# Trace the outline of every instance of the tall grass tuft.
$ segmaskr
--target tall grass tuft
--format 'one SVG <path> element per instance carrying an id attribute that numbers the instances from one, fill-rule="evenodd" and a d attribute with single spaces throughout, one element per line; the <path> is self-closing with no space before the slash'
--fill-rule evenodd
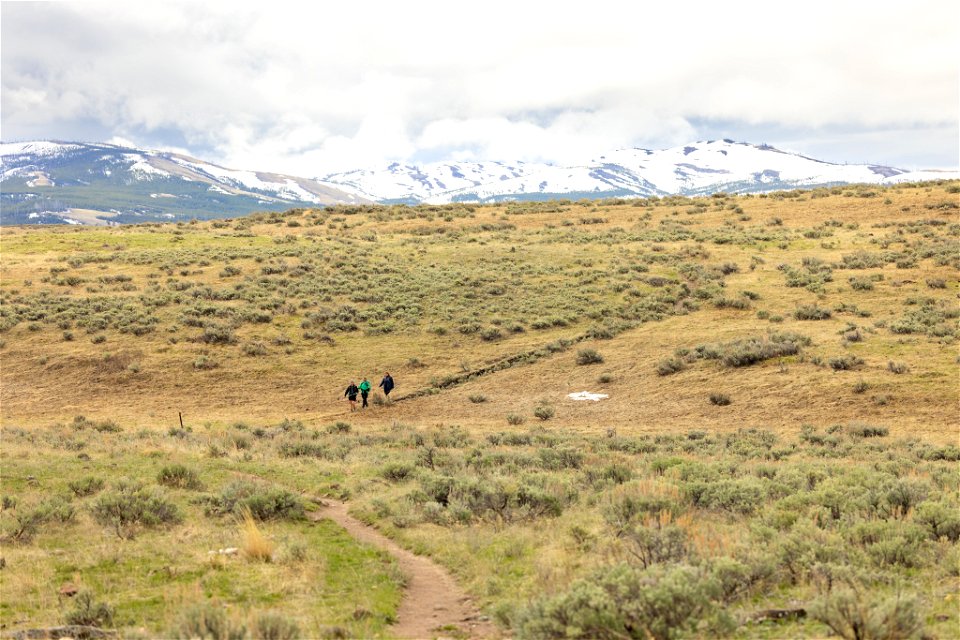
<path id="1" fill-rule="evenodd" d="M 272 562 L 275 544 L 267 538 L 259 528 L 249 508 L 244 508 L 241 513 L 240 531 L 241 537 L 241 549 L 244 556 L 253 561 Z"/>

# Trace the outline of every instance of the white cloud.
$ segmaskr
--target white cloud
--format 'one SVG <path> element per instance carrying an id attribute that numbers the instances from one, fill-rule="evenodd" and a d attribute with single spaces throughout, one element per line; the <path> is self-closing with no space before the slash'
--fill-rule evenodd
<path id="1" fill-rule="evenodd" d="M 932 139 L 909 131 L 956 130 L 960 97 L 960 9 L 947 1 L 863 3 L 815 0 L 781 13 L 764 2 L 651 4 L 602 1 L 588 3 L 496 1 L 465 7 L 449 2 L 260 3 L 120 2 L 2 3 L 2 121 L 5 139 L 72 130 L 82 140 L 94 129 L 133 140 L 163 140 L 229 166 L 316 175 L 347 168 L 428 155 L 570 162 L 621 146 L 665 146 L 704 137 L 703 122 L 736 122 L 740 131 L 805 130 L 816 136 L 819 130 L 895 131 L 890 156 L 924 157 L 918 142 Z M 957 139 L 949 137 L 926 151 L 929 157 L 957 157 Z"/>

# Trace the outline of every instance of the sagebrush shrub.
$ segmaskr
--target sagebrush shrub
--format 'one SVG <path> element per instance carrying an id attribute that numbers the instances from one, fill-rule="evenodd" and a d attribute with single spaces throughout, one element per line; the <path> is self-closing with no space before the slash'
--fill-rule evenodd
<path id="1" fill-rule="evenodd" d="M 700 508 L 721 510 L 745 514 L 750 514 L 762 506 L 767 492 L 767 483 L 757 479 L 748 477 L 735 479 L 723 479 L 710 482 L 699 481 L 688 483 L 684 488 L 692 504 Z"/>
<path id="2" fill-rule="evenodd" d="M 634 528 L 645 526 L 647 519 L 663 514 L 677 515 L 683 511 L 684 507 L 679 500 L 679 494 L 671 486 L 663 485 L 659 491 L 650 492 L 642 483 L 634 481 L 624 483 L 609 493 L 601 510 L 604 520 L 617 537 Z"/>
<path id="3" fill-rule="evenodd" d="M 101 478 L 90 476 L 80 479 L 68 482 L 68 486 L 73 493 L 78 497 L 83 497 L 95 494 L 104 488 L 105 484 L 104 480 Z"/>
<path id="4" fill-rule="evenodd" d="M 480 332 L 480 336 L 482 340 L 490 342 L 498 340 L 502 338 L 502 332 L 498 328 L 494 327 L 491 327 L 484 329 Z"/>
<path id="5" fill-rule="evenodd" d="M 581 451 L 567 447 L 546 447 L 538 450 L 537 455 L 539 459 L 539 464 L 542 468 L 551 470 L 574 469 L 578 469 L 582 466 L 584 459 L 584 455 Z"/>
<path id="6" fill-rule="evenodd" d="M 683 360 L 679 358 L 672 357 L 659 361 L 656 367 L 658 375 L 665 376 L 673 374 L 683 370 L 686 366 Z"/>
<path id="7" fill-rule="evenodd" d="M 99 496 L 92 506 L 91 511 L 94 518 L 100 525 L 112 527 L 117 535 L 122 538 L 131 538 L 138 526 L 155 526 L 180 523 L 183 517 L 178 507 L 156 489 L 144 487 L 134 483 L 119 483 L 117 488 Z"/>
<path id="8" fill-rule="evenodd" d="M 621 534 L 621 539 L 627 552 L 641 567 L 646 568 L 654 564 L 670 562 L 680 562 L 687 558 L 690 551 L 688 536 L 685 530 L 672 524 L 662 527 L 634 526 Z"/>
<path id="9" fill-rule="evenodd" d="M 194 640 L 199 638 L 214 640 L 245 640 L 247 636 L 247 629 L 245 625 L 228 617 L 224 608 L 213 603 L 204 603 L 190 606 L 180 615 L 178 622 L 169 631 L 169 636 L 175 640 Z"/>
<path id="10" fill-rule="evenodd" d="M 694 351 L 696 357 L 706 359 L 718 359 L 724 366 L 738 367 L 747 366 L 773 358 L 794 355 L 800 352 L 802 347 L 811 344 L 811 340 L 807 337 L 798 334 L 785 332 L 775 332 L 764 338 L 755 337 L 719 344 L 698 345 Z"/>
<path id="11" fill-rule="evenodd" d="M 285 458 L 304 457 L 311 457 L 323 459 L 334 459 L 335 455 L 326 444 L 322 443 L 303 440 L 288 442 L 284 442 L 279 445 L 277 450 L 280 455 Z"/>
<path id="12" fill-rule="evenodd" d="M 711 404 L 718 406 L 726 406 L 732 403 L 729 395 L 722 393 L 711 393 L 709 397 Z"/>
<path id="13" fill-rule="evenodd" d="M 101 628 L 113 626 L 114 611 L 111 606 L 103 602 L 96 601 L 92 593 L 83 589 L 73 597 L 72 607 L 65 615 L 65 624 L 70 625 L 75 625 Z"/>
<path id="14" fill-rule="evenodd" d="M 828 361 L 829 366 L 834 370 L 849 370 L 857 368 L 864 363 L 863 359 L 852 354 L 846 354 L 844 355 L 830 358 Z"/>
<path id="15" fill-rule="evenodd" d="M 793 314 L 795 319 L 800 320 L 822 320 L 832 318 L 832 310 L 812 304 L 810 305 L 804 305 L 796 309 Z"/>
<path id="16" fill-rule="evenodd" d="M 75 507 L 62 497 L 52 497 L 31 508 L 18 508 L 13 515 L 15 524 L 9 532 L 9 537 L 12 541 L 27 543 L 39 532 L 42 525 L 54 521 L 65 523 L 72 521 L 76 513 Z M 11 500 L 6 500 L 7 504 L 11 504 Z"/>
<path id="17" fill-rule="evenodd" d="M 909 367 L 905 362 L 900 362 L 888 361 L 887 367 L 889 371 L 895 374 L 903 374 L 909 372 Z"/>
<path id="18" fill-rule="evenodd" d="M 380 475 L 386 479 L 395 482 L 399 482 L 405 480 L 411 476 L 414 470 L 413 466 L 408 464 L 396 462 L 392 462 L 384 466 L 380 471 Z"/>
<path id="19" fill-rule="evenodd" d="M 265 483 L 246 480 L 237 480 L 224 487 L 218 496 L 205 496 L 201 501 L 205 506 L 205 513 L 209 516 L 219 516 L 229 514 L 241 516 L 247 508 L 253 517 L 260 521 L 279 519 L 301 519 L 305 513 L 301 499 L 296 494 L 281 488 L 271 486 Z"/>
<path id="20" fill-rule="evenodd" d="M 199 355 L 193 362 L 193 368 L 200 370 L 208 370 L 216 368 L 218 364 L 215 360 L 205 355 Z"/>
<path id="21" fill-rule="evenodd" d="M 245 343 L 242 348 L 244 355 L 252 357 L 262 356 L 268 354 L 268 350 L 265 344 L 261 341 L 250 341 L 252 342 Z"/>
<path id="22" fill-rule="evenodd" d="M 330 434 L 343 434 L 350 433 L 353 427 L 348 423 L 342 421 L 339 421 L 327 426 L 326 431 Z"/>
<path id="23" fill-rule="evenodd" d="M 550 420 L 555 414 L 555 409 L 551 406 L 547 404 L 540 404 L 533 410 L 533 415 L 542 421 Z"/>
<path id="24" fill-rule="evenodd" d="M 916 522 L 927 528 L 932 539 L 937 540 L 943 537 L 956 544 L 960 538 L 960 517 L 955 506 L 942 502 L 926 501 L 918 505 L 914 518 Z"/>
<path id="25" fill-rule="evenodd" d="M 750 308 L 750 300 L 744 297 L 728 297 L 722 296 L 714 299 L 714 306 L 719 309 L 730 309 L 745 310 Z"/>
<path id="26" fill-rule="evenodd" d="M 589 576 L 576 581 L 566 590 L 557 595 L 536 601 L 517 615 L 516 634 L 521 638 L 572 638 L 606 640 L 670 640 L 694 629 L 700 620 L 713 611 L 715 605 L 712 599 L 718 592 L 717 582 L 701 574 L 694 568 L 682 565 L 661 569 L 657 566 L 642 572 L 624 563 L 598 570 Z"/>
<path id="27" fill-rule="evenodd" d="M 180 464 L 174 464 L 162 468 L 157 477 L 157 482 L 162 485 L 173 488 L 177 488 L 195 490 L 201 490 L 203 486 L 199 479 L 197 472 Z"/>
<path id="28" fill-rule="evenodd" d="M 590 348 L 587 348 L 578 350 L 576 360 L 576 364 L 581 365 L 597 364 L 605 362 L 602 355 L 594 349 Z"/>
<path id="29" fill-rule="evenodd" d="M 889 429 L 884 426 L 875 426 L 859 423 L 853 423 L 847 426 L 847 433 L 854 437 L 866 438 L 875 437 L 886 437 L 889 433 Z"/>
<path id="30" fill-rule="evenodd" d="M 296 622 L 284 617 L 280 614 L 268 612 L 257 617 L 253 627 L 253 637 L 257 640 L 296 640 L 302 637 L 300 629 Z"/>
<path id="31" fill-rule="evenodd" d="M 199 337 L 200 341 L 210 344 L 231 344 L 236 343 L 237 339 L 233 331 L 230 327 L 216 324 L 207 324 Z"/>
<path id="32" fill-rule="evenodd" d="M 815 602 L 809 609 L 811 616 L 824 623 L 845 640 L 907 640 L 914 637 L 923 628 L 915 600 L 911 597 L 897 596 L 880 601 L 858 589 L 848 588 L 837 588 Z"/>

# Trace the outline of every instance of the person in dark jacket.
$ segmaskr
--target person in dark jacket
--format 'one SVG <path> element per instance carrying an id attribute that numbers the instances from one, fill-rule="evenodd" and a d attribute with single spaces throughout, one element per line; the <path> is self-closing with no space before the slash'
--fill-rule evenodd
<path id="1" fill-rule="evenodd" d="M 385 374 L 378 386 L 383 389 L 384 394 L 389 400 L 389 395 L 391 391 L 394 387 L 394 383 L 393 379 L 389 373 L 385 373 Z"/>
<path id="2" fill-rule="evenodd" d="M 353 380 L 346 389 L 344 395 L 350 403 L 351 411 L 356 411 L 356 402 L 359 389 Z"/>

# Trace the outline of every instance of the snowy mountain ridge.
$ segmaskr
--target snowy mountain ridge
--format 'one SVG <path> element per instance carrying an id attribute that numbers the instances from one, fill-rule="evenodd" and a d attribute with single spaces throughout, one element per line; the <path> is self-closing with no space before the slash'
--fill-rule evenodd
<path id="1" fill-rule="evenodd" d="M 139 149 L 111 144 L 43 141 L 0 143 L 0 201 L 3 224 L 58 222 L 103 224 L 197 218 L 231 217 L 255 212 L 334 204 L 492 202 L 508 200 L 587 199 L 758 192 L 853 183 L 887 184 L 960 177 L 958 171 L 911 171 L 879 165 L 830 163 L 766 146 L 719 139 L 659 150 L 632 148 L 611 151 L 578 165 L 564 166 L 530 162 L 436 162 L 417 165 L 394 163 L 382 168 L 356 170 L 307 178 L 260 171 L 230 169 L 177 153 Z"/>
<path id="2" fill-rule="evenodd" d="M 630 148 L 612 151 L 581 165 L 567 166 L 534 163 L 470 162 L 443 162 L 403 166 L 396 163 L 380 170 L 359 170 L 323 176 L 320 181 L 370 199 L 383 202 L 421 202 L 438 204 L 447 202 L 546 199 L 553 197 L 594 198 L 681 195 L 702 195 L 721 191 L 733 193 L 767 191 L 849 183 L 870 183 L 881 184 L 957 177 L 958 172 L 912 171 L 877 165 L 850 165 L 825 162 L 765 145 L 721 140 L 701 142 L 660 150 Z"/>
<path id="3" fill-rule="evenodd" d="M 229 190 L 244 190 L 291 201 L 321 204 L 356 201 L 356 197 L 340 194 L 341 198 L 334 197 L 321 185 L 312 185 L 309 179 L 264 172 L 228 169 L 215 164 L 176 153 L 138 149 L 103 143 L 92 144 L 38 141 L 36 142 L 0 143 L 0 180 L 38 167 L 32 166 L 32 160 L 66 158 L 75 153 L 99 149 L 104 153 L 97 159 L 104 164 L 122 164 L 129 161 L 126 170 L 140 180 L 150 180 L 156 177 L 178 177 L 187 181 L 197 180 L 220 186 Z M 108 166 L 105 171 L 113 172 Z"/>
<path id="4" fill-rule="evenodd" d="M 307 178 L 257 171 L 234 170 L 177 153 L 154 151 L 103 143 L 32 141 L 0 144 L 0 200 L 3 224 L 51 222 L 103 224 L 196 218 L 230 217 L 258 211 L 283 210 L 296 207 L 363 203 L 369 200 Z"/>

